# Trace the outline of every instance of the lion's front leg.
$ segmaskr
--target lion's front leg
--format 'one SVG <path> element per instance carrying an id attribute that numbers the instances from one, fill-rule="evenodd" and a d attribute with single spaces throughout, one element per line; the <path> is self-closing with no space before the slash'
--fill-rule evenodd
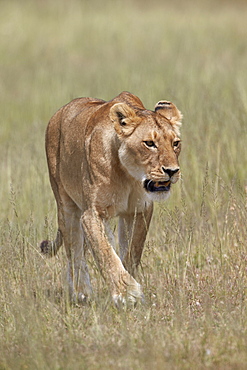
<path id="1" fill-rule="evenodd" d="M 151 204 L 146 207 L 144 211 L 140 213 L 129 214 L 121 215 L 119 218 L 119 234 L 120 256 L 124 266 L 130 274 L 134 276 L 141 259 L 145 241 L 149 227 L 153 211 L 153 205 Z"/>
<path id="2" fill-rule="evenodd" d="M 91 248 L 94 257 L 103 277 L 110 287 L 112 296 L 115 304 L 119 306 L 126 303 L 126 300 L 133 303 L 143 298 L 143 296 L 140 285 L 136 281 L 125 269 L 120 259 L 109 242 L 106 235 L 103 219 L 101 218 L 96 210 L 87 210 L 82 214 L 81 221 L 86 239 Z"/>

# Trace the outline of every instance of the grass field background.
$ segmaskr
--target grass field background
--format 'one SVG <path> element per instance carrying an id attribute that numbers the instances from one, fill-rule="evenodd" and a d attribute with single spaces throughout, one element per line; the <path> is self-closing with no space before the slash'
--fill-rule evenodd
<path id="1" fill-rule="evenodd" d="M 247 172 L 247 69 L 247 5 L 245 1 L 109 1 L 50 0 L 38 1 L 13 1 L 1 1 L 0 24 L 0 115 L 0 369 L 245 369 L 247 361 Z M 155 213 L 148 238 L 138 279 L 142 284 L 146 299 L 146 305 L 119 313 L 112 305 L 108 292 L 89 255 L 90 270 L 97 298 L 90 307 L 69 306 L 64 287 L 66 260 L 64 250 L 55 259 L 47 260 L 40 255 L 38 246 L 41 240 L 56 235 L 56 214 L 55 201 L 50 188 L 44 148 L 44 135 L 47 123 L 57 109 L 75 97 L 90 96 L 109 100 L 125 89 L 138 95 L 148 109 L 153 109 L 157 101 L 164 99 L 172 100 L 184 114 L 182 133 L 183 146 L 180 163 L 183 175 L 182 180 L 174 187 L 172 197 L 165 203 L 156 204 Z"/>

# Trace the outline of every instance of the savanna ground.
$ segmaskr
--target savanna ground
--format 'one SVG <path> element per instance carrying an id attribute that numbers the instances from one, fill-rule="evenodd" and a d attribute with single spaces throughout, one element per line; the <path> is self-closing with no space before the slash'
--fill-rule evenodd
<path id="1" fill-rule="evenodd" d="M 247 362 L 247 211 L 247 124 L 247 5 L 245 1 L 110 1 L 68 1 L 64 0 L 24 1 L 1 1 L 0 24 L 0 115 L 0 319 L 0 369 L 245 369 Z M 56 228 L 56 207 L 49 183 L 44 148 L 44 133 L 48 120 L 57 109 L 75 97 L 92 96 L 108 100 L 125 89 L 139 96 L 147 108 L 152 109 L 158 100 L 165 99 L 173 101 L 184 114 L 182 133 L 183 147 L 180 161 L 183 174 L 182 181 L 173 187 L 173 193 L 168 202 L 157 204 L 138 277 L 146 297 L 146 304 L 131 310 L 118 311 L 113 307 L 107 290 L 90 256 L 90 269 L 97 299 L 89 306 L 79 307 L 69 305 L 64 285 L 66 264 L 65 252 L 61 250 L 56 258 L 47 261 L 39 253 L 39 242 L 45 238 L 54 236 Z"/>

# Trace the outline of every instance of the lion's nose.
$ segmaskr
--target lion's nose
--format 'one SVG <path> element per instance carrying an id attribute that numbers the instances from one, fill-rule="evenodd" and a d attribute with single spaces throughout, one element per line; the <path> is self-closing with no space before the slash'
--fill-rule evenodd
<path id="1" fill-rule="evenodd" d="M 170 178 L 176 173 L 179 171 L 179 168 L 171 169 L 173 168 L 166 168 L 162 166 L 162 169 L 164 173 L 168 174 Z"/>

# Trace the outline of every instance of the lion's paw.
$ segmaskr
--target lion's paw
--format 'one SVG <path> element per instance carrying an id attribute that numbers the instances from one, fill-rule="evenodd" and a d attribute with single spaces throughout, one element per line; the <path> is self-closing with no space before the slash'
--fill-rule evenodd
<path id="1" fill-rule="evenodd" d="M 134 287 L 132 283 L 128 288 L 125 293 L 113 294 L 113 301 L 115 305 L 118 309 L 121 309 L 125 307 L 133 308 L 134 307 L 139 303 L 144 303 L 145 301 L 144 296 L 142 292 L 140 284 L 136 282 Z"/>
<path id="2" fill-rule="evenodd" d="M 76 305 L 83 306 L 89 303 L 90 301 L 90 297 L 86 295 L 85 295 L 82 293 L 74 293 L 70 294 L 70 299 L 71 303 Z"/>

